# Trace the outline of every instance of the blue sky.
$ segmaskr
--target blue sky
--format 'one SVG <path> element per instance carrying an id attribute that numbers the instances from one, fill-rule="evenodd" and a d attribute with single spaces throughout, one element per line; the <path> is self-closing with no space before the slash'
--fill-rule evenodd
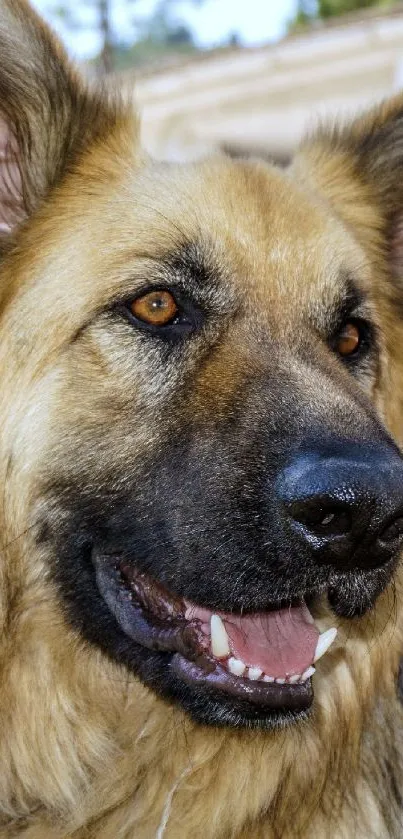
<path id="1" fill-rule="evenodd" d="M 190 2 L 178 1 L 175 6 L 177 16 L 190 25 L 199 44 L 205 46 L 213 46 L 226 38 L 230 33 L 237 32 L 245 44 L 257 44 L 280 37 L 283 33 L 286 24 L 295 10 L 296 0 L 207 0 L 198 7 Z M 72 33 L 67 31 L 51 11 L 52 6 L 57 6 L 56 0 L 31 0 L 40 12 L 59 30 L 71 51 L 79 58 L 91 57 L 98 50 L 98 41 L 91 29 L 91 13 L 83 11 L 79 12 L 88 22 L 88 29 L 80 33 Z M 128 24 L 127 0 L 114 0 L 114 21 L 115 31 L 123 38 L 135 35 Z M 141 16 L 149 14 L 154 8 L 156 0 L 137 0 L 133 7 L 136 15 Z M 69 0 L 70 9 L 84 9 L 85 0 Z"/>

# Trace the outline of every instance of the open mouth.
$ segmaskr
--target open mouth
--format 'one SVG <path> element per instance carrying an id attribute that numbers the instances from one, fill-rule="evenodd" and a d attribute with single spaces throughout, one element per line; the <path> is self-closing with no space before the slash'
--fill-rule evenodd
<path id="1" fill-rule="evenodd" d="M 168 665 L 177 678 L 190 687 L 200 687 L 246 701 L 269 711 L 302 712 L 309 708 L 313 699 L 311 679 L 315 672 L 315 664 L 327 651 L 338 633 L 335 627 L 320 633 L 304 600 L 289 606 L 244 615 L 210 610 L 175 595 L 153 579 L 122 558 L 93 554 L 99 591 L 121 628 L 134 642 L 151 651 L 169 653 Z"/>

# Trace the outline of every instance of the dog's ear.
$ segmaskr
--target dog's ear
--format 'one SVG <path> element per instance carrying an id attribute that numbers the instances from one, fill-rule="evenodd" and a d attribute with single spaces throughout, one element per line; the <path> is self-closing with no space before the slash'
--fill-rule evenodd
<path id="1" fill-rule="evenodd" d="M 363 245 L 378 253 L 380 248 L 387 257 L 393 272 L 403 279 L 403 96 L 399 95 L 373 108 L 347 126 L 320 129 L 316 134 L 305 141 L 295 162 L 295 169 L 304 180 L 313 180 L 338 213 L 355 233 Z"/>
<path id="2" fill-rule="evenodd" d="M 122 115 L 118 103 L 95 90 L 90 90 L 69 62 L 63 49 L 51 32 L 25 0 L 0 0 L 0 232 L 6 234 L 17 226 L 34 211 L 91 142 L 113 128 Z"/>

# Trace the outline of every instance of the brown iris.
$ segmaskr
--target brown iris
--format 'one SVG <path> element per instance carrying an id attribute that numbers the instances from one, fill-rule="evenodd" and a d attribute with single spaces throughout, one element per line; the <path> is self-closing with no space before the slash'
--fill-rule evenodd
<path id="1" fill-rule="evenodd" d="M 150 325 L 157 326 L 163 326 L 170 323 L 178 312 L 178 307 L 174 297 L 168 290 L 156 290 L 147 293 L 133 301 L 130 306 L 131 311 L 134 316 L 140 320 Z"/>
<path id="2" fill-rule="evenodd" d="M 360 346 L 361 338 L 359 327 L 354 322 L 350 322 L 345 324 L 341 332 L 339 333 L 336 344 L 336 349 L 339 354 L 344 357 L 354 354 Z"/>

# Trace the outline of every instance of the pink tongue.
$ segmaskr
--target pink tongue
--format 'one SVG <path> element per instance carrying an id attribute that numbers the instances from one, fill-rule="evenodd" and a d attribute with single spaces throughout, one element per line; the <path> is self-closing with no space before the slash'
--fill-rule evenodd
<path id="1" fill-rule="evenodd" d="M 218 612 L 225 626 L 227 633 L 232 656 L 243 661 L 246 665 L 260 668 L 264 674 L 279 678 L 298 674 L 302 675 L 305 670 L 312 665 L 320 632 L 316 627 L 306 605 L 302 605 L 273 611 L 242 616 Z M 186 614 L 188 620 L 198 619 L 205 635 L 210 639 L 210 625 L 211 611 L 194 606 L 188 602 Z"/>
<path id="2" fill-rule="evenodd" d="M 258 613 L 241 617 L 230 615 L 221 615 L 230 641 L 230 647 L 234 656 L 249 666 L 259 667 L 265 674 L 280 678 L 302 673 L 312 665 L 318 639 L 320 633 L 314 624 L 306 606 L 302 605 L 297 607 L 288 608 L 266 613 Z"/>

